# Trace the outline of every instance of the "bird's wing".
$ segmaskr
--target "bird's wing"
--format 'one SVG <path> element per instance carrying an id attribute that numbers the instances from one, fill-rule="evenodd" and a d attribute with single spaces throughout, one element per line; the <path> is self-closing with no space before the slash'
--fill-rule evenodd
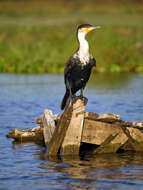
<path id="1" fill-rule="evenodd" d="M 68 74 L 69 76 L 71 72 L 76 63 L 76 61 L 74 57 L 72 55 L 67 62 L 66 65 L 64 72 L 65 80 L 68 76 Z"/>

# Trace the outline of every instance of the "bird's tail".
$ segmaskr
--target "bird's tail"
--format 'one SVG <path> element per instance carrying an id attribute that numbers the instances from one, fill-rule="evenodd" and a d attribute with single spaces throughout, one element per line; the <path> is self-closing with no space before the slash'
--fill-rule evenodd
<path id="1" fill-rule="evenodd" d="M 61 106 L 61 110 L 63 110 L 65 108 L 67 100 L 68 100 L 69 96 L 69 92 L 67 90 L 62 100 Z"/>

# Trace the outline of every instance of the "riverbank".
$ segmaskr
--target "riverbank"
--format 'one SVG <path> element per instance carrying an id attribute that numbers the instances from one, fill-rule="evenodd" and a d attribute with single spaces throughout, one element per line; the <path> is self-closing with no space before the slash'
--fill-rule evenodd
<path id="1" fill-rule="evenodd" d="M 97 63 L 96 72 L 143 72 L 143 38 L 142 34 L 143 28 L 142 19 L 143 21 L 143 15 L 142 13 L 143 7 L 141 3 L 111 3 L 110 5 L 106 3 L 102 4 L 98 2 L 95 6 L 94 1 L 89 1 L 87 6 L 86 2 L 81 3 L 81 1 L 68 3 L 55 1 L 59 8 L 52 3 L 42 1 L 38 3 L 23 1 L 21 3 L 8 1 L 9 2 L 0 2 L 0 48 L 0 73 L 59 73 L 63 72 L 65 64 L 69 56 L 76 50 L 78 46 L 76 38 L 76 28 L 79 23 L 89 23 L 97 25 L 101 25 L 102 28 L 93 32 L 87 36 L 90 46 L 90 50 L 96 59 Z"/>

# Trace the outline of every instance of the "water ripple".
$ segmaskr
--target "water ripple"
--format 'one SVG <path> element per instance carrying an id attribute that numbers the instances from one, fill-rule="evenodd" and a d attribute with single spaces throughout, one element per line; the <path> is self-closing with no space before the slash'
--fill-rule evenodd
<path id="1" fill-rule="evenodd" d="M 64 92 L 63 75 L 0 75 L 0 129 L 1 127 L 0 136 L 0 190 L 22 190 L 27 189 L 42 190 L 46 189 L 57 190 L 71 189 L 110 190 L 114 189 L 123 190 L 136 190 L 134 189 L 142 190 L 143 184 L 143 155 L 135 153 L 113 154 L 98 156 L 73 157 L 53 158 L 46 158 L 42 147 L 33 143 L 18 144 L 12 143 L 12 139 L 6 139 L 5 135 L 15 128 L 23 129 L 35 127 L 34 119 L 42 114 L 43 110 L 47 108 L 52 109 L 55 114 L 61 112 L 59 106 Z M 142 99 L 143 90 L 142 86 L 143 82 L 143 74 L 115 74 L 114 73 L 109 76 L 105 74 L 96 74 L 96 77 L 91 78 L 90 82 L 87 86 L 84 93 L 88 98 L 87 110 L 99 113 L 107 113 L 107 112 L 119 114 L 122 119 L 132 121 L 143 121 L 143 97 Z"/>

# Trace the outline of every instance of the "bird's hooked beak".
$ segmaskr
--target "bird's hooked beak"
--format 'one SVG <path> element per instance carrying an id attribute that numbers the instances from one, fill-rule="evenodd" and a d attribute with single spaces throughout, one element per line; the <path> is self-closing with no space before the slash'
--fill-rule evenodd
<path id="1" fill-rule="evenodd" d="M 92 26 L 87 28 L 86 27 L 86 31 L 87 33 L 91 31 L 102 27 L 98 26 Z"/>

